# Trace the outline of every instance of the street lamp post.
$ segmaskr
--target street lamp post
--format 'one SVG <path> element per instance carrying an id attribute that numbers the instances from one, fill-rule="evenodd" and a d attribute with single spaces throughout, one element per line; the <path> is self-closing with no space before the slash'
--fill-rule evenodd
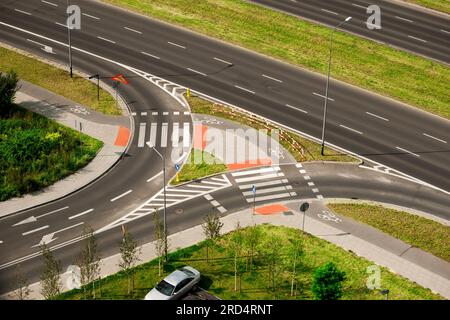
<path id="1" fill-rule="evenodd" d="M 353 17 L 347 17 L 346 19 L 334 27 L 330 35 L 329 55 L 328 68 L 326 87 L 325 97 L 324 110 L 323 124 L 322 133 L 321 154 L 322 156 L 324 155 L 325 137 L 326 122 L 327 108 L 328 98 L 329 84 L 331 68 L 332 48 L 333 37 L 334 33 L 339 27 L 345 23 L 350 21 Z"/>
<path id="2" fill-rule="evenodd" d="M 72 53 L 71 36 L 71 28 L 69 25 L 68 17 L 69 19 L 69 14 L 67 14 L 67 20 L 66 22 L 68 31 L 68 35 L 69 53 L 69 59 L 70 73 L 70 77 L 73 78 L 73 70 L 72 57 Z M 71 1 L 67 0 L 67 6 L 70 7 L 70 2 Z"/>
<path id="3" fill-rule="evenodd" d="M 163 185 L 164 205 L 163 217 L 164 233 L 164 253 L 165 261 L 167 261 L 167 253 L 168 249 L 167 238 L 167 233 L 166 212 L 166 164 L 165 157 L 149 142 L 147 142 L 147 145 L 155 151 L 162 160 L 163 162 Z"/>

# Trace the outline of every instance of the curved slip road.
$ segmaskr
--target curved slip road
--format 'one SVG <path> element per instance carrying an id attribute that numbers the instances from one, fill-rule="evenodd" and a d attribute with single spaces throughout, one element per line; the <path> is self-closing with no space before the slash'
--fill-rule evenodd
<path id="1" fill-rule="evenodd" d="M 450 20 L 448 16 L 432 13 L 410 6 L 393 1 L 373 0 L 288 0 L 249 0 L 252 2 L 330 26 L 335 26 L 349 16 L 353 18 L 351 23 L 342 26 L 342 30 L 396 47 L 414 53 L 449 64 L 450 60 Z M 381 10 L 381 29 L 369 29 L 366 24 L 371 14 L 367 14 L 367 8 L 372 5 L 377 5 Z"/>

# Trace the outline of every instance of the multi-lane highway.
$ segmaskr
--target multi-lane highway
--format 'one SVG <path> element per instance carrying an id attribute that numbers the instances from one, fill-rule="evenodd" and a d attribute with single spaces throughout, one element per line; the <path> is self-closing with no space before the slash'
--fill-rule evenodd
<path id="1" fill-rule="evenodd" d="M 325 81 L 323 77 L 218 41 L 172 26 L 92 1 L 71 1 L 80 6 L 83 13 L 82 30 L 72 32 L 74 67 L 90 74 L 99 73 L 105 78 L 121 72 L 131 79 L 131 84 L 120 89 L 134 117 L 134 138 L 127 154 L 111 172 L 93 184 L 65 199 L 0 220 L 2 246 L 9 249 L 1 251 L 2 268 L 0 282 L 11 277 L 12 268 L 6 268 L 4 264 L 39 250 L 34 245 L 40 242 L 43 236 L 54 233 L 53 245 L 79 236 L 83 225 L 90 225 L 96 229 L 125 216 L 159 190 L 162 183 L 159 158 L 145 146 L 145 142 L 154 140 L 169 160 L 173 144 L 170 139 L 174 131 L 184 138 L 177 143 L 184 145 L 186 133 L 192 130 L 189 115 L 171 98 L 161 93 L 146 80 L 136 74 L 133 68 L 161 77 L 274 120 L 281 124 L 316 137 L 320 137 Z M 446 191 L 450 191 L 450 125 L 449 121 L 339 82 L 333 82 L 330 94 L 327 141 L 429 183 Z M 68 61 L 67 31 L 64 26 L 66 1 L 60 0 L 45 1 L 33 0 L 27 2 L 12 0 L 0 3 L 0 41 L 62 63 Z M 431 195 L 423 188 L 411 190 L 398 189 L 394 192 L 381 195 L 376 188 L 387 188 L 371 181 L 373 197 L 360 191 L 369 188 L 367 183 L 346 185 L 332 177 L 323 177 L 322 183 L 331 189 L 323 189 L 324 197 L 351 196 L 378 199 L 387 197 L 408 206 L 402 193 L 409 192 L 424 201 L 416 203 L 422 210 L 445 216 L 447 194 Z M 178 215 L 172 207 L 169 221 L 172 232 L 200 223 L 202 218 L 198 213 L 211 211 L 210 201 L 189 200 L 187 195 L 184 214 Z M 113 229 L 102 234 L 100 241 L 104 256 L 117 250 L 116 242 L 121 233 Z M 135 222 L 129 223 L 141 242 L 151 240 L 150 222 Z M 231 210 L 247 204 L 241 192 L 234 192 L 235 196 L 227 196 L 223 207 Z M 66 265 L 71 264 L 78 245 L 73 244 L 56 252 Z M 40 266 L 39 257 L 34 257 L 25 263 L 27 272 L 37 277 Z M 304 192 L 305 182 L 299 178 L 299 189 L 292 191 L 303 197 L 316 194 Z M 39 217 L 36 223 L 12 226 L 31 216 Z M 45 53 L 42 45 L 51 46 L 54 54 Z"/>
<path id="2" fill-rule="evenodd" d="M 351 23 L 342 26 L 342 30 L 349 32 L 374 40 L 446 63 L 450 63 L 450 19 L 443 14 L 433 13 L 403 4 L 396 1 L 374 0 L 367 1 L 357 0 L 352 1 L 342 0 L 249 0 L 256 3 L 294 15 L 330 26 L 335 26 L 349 16 L 353 18 Z M 367 13 L 367 8 L 372 5 L 377 5 L 381 10 L 381 28 L 372 28 L 367 28 L 368 18 L 372 15 Z"/>
<path id="3" fill-rule="evenodd" d="M 325 81 L 323 77 L 230 45 L 175 27 L 96 2 L 88 1 L 73 1 L 81 6 L 83 13 L 82 30 L 73 32 L 73 43 L 75 47 L 160 76 L 227 102 L 240 106 L 285 125 L 316 137 L 320 137 L 323 112 L 323 98 Z M 327 141 L 448 191 L 450 190 L 449 146 L 450 138 L 449 121 L 340 82 L 331 82 Z M 64 23 L 64 1 L 53 1 L 59 6 L 52 6 L 37 0 L 25 2 L 19 1 L 9 1 L 1 4 L 0 21 L 0 37 L 3 41 L 30 49 L 39 50 L 27 38 L 48 45 L 55 45 L 54 41 L 67 42 L 67 29 L 59 24 Z M 64 52 L 60 52 L 59 58 L 64 58 Z"/>

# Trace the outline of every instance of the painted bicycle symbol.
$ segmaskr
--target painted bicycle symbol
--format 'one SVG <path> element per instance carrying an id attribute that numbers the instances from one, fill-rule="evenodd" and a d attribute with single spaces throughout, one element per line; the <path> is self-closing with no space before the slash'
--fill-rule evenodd
<path id="1" fill-rule="evenodd" d="M 318 217 L 320 218 L 327 221 L 331 221 L 337 223 L 339 223 L 343 221 L 335 215 L 335 214 L 325 210 L 323 210 L 321 214 L 319 212 Z"/>
<path id="2" fill-rule="evenodd" d="M 274 158 L 279 159 L 283 159 L 285 158 L 284 155 L 283 151 L 279 149 L 270 149 L 271 156 Z"/>
<path id="3" fill-rule="evenodd" d="M 200 121 L 204 124 L 219 125 L 223 125 L 224 123 L 225 122 L 212 118 L 204 118 Z"/>
<path id="4" fill-rule="evenodd" d="M 80 106 L 76 106 L 69 109 L 73 112 L 73 113 L 86 115 L 86 116 L 90 114 L 90 112 L 85 108 Z"/>

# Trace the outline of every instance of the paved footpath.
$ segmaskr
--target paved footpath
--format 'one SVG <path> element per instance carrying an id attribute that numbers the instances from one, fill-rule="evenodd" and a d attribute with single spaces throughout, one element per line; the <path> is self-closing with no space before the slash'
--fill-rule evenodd
<path id="1" fill-rule="evenodd" d="M 310 200 L 311 205 L 306 214 L 304 230 L 309 233 L 326 240 L 369 260 L 419 284 L 441 295 L 450 300 L 450 263 L 437 258 L 421 250 L 413 248 L 406 244 L 375 229 L 346 218 L 339 216 L 326 207 L 324 202 L 320 200 Z M 238 222 L 243 227 L 258 224 L 268 223 L 275 225 L 297 228 L 303 228 L 303 215 L 298 210 L 300 202 L 296 201 L 278 202 L 277 206 L 271 205 L 256 208 L 257 214 L 253 215 L 253 209 L 246 209 L 226 216 L 221 219 L 224 224 L 222 231 L 224 233 L 234 230 Z M 201 226 L 197 226 L 169 236 L 169 243 L 171 251 L 190 246 L 204 240 Z M 101 273 L 102 277 L 116 273 L 119 269 L 120 253 L 106 258 L 101 261 Z M 140 262 L 144 263 L 156 257 L 153 242 L 141 246 Z M 30 285 L 31 292 L 30 299 L 41 299 L 39 283 Z M 68 271 L 62 275 L 62 282 L 65 290 L 70 287 L 72 271 Z M 12 299 L 12 293 L 0 297 L 4 299 Z M 282 207 L 282 212 L 278 212 L 274 207 Z"/>
<path id="2" fill-rule="evenodd" d="M 52 93 L 44 89 L 26 82 L 20 82 L 21 89 L 16 95 L 16 103 L 27 109 L 43 115 L 65 126 L 78 130 L 81 122 L 83 133 L 102 141 L 104 145 L 97 155 L 88 165 L 69 176 L 40 191 L 25 195 L 19 198 L 14 198 L 0 203 L 0 217 L 43 204 L 60 198 L 76 191 L 98 178 L 111 168 L 120 158 L 127 148 L 128 141 L 131 136 L 131 124 L 128 116 L 107 116 L 78 105 L 74 102 Z M 126 109 L 123 114 L 129 115 Z"/>

